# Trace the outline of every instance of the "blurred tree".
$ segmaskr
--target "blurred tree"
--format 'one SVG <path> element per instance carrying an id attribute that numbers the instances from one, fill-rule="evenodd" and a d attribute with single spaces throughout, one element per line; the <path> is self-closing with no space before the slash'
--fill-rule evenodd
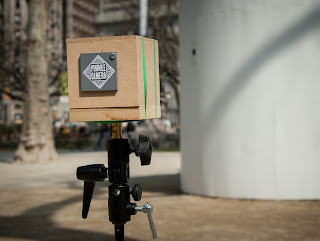
<path id="1" fill-rule="evenodd" d="M 53 160 L 57 158 L 57 154 L 55 149 L 52 132 L 52 126 L 50 120 L 49 95 L 48 88 L 48 66 L 46 53 L 47 47 L 46 43 L 47 13 L 47 0 L 29 0 L 29 15 L 27 33 L 27 47 L 26 76 L 24 102 L 24 118 L 22 132 L 20 141 L 14 157 L 15 161 L 32 162 L 38 162 L 42 161 Z"/>
<path id="2" fill-rule="evenodd" d="M 1 76 L 0 87 L 0 91 L 8 95 L 11 99 L 22 100 L 23 96 L 22 92 L 24 91 L 25 81 L 26 52 L 26 35 L 27 11 L 27 5 L 26 1 L 19 1 L 18 7 L 15 1 L 6 1 L 2 1 L 1 15 L 3 16 L 1 23 L 1 34 L 0 39 L 1 43 L 0 48 L 0 72 Z"/>
<path id="3" fill-rule="evenodd" d="M 177 101 L 178 110 L 179 112 L 180 102 L 180 84 L 179 61 L 178 50 L 179 52 L 179 35 L 178 16 L 179 0 L 164 0 L 160 1 L 154 0 L 149 0 L 149 10 L 150 16 L 148 20 L 149 24 L 148 29 L 149 29 L 148 33 L 151 37 L 159 40 L 159 52 L 160 72 L 160 76 L 161 80 L 168 81 L 172 87 L 175 93 L 176 103 Z"/>
<path id="4" fill-rule="evenodd" d="M 13 0 L 5 0 L 0 5 L 0 14 L 4 15 L 4 19 L 0 25 L 0 74 L 1 78 L 0 85 L 0 93 L 6 93 L 11 99 L 23 101 L 26 83 L 27 51 L 27 25 L 29 12 L 28 7 L 29 1 L 23 0 L 11 1 Z M 63 62 L 63 48 L 62 31 L 63 25 L 62 0 L 51 0 L 48 4 L 48 19 L 46 28 L 47 34 L 47 41 L 46 43 L 49 73 L 48 75 L 48 79 L 50 90 L 50 96 L 59 96 L 61 89 L 59 78 L 61 73 L 66 69 L 66 66 Z"/>

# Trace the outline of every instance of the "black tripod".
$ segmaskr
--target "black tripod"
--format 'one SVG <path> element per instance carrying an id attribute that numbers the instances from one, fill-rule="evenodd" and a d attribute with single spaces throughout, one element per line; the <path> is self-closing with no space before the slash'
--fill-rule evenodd
<path id="1" fill-rule="evenodd" d="M 129 155 L 133 152 L 140 157 L 141 165 L 149 165 L 151 161 L 152 147 L 147 136 L 139 136 L 139 144 L 133 149 L 130 145 L 128 139 L 122 139 L 121 134 L 121 124 L 112 124 L 112 139 L 108 141 L 108 169 L 102 164 L 96 164 L 78 167 L 77 170 L 77 178 L 84 181 L 83 204 L 82 217 L 87 218 L 92 197 L 95 185 L 95 182 L 102 182 L 105 178 L 109 178 L 110 185 L 108 186 L 109 192 L 108 207 L 109 217 L 109 221 L 115 225 L 115 241 L 124 241 L 124 224 L 131 220 L 131 215 L 134 215 L 138 212 L 143 212 L 148 214 L 149 223 L 154 240 L 157 236 L 151 213 L 152 213 L 153 209 L 152 205 L 147 202 L 142 206 L 140 207 L 135 204 L 130 202 L 130 193 L 135 201 L 141 200 L 143 190 L 139 184 L 135 184 L 131 190 L 128 183 L 129 176 Z"/>

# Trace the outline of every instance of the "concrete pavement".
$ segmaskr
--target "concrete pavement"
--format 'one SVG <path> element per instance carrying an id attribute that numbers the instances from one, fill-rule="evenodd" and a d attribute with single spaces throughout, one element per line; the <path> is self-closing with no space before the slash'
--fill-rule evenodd
<path id="1" fill-rule="evenodd" d="M 299 202 L 285 201 L 264 201 L 221 199 L 202 197 L 184 194 L 180 192 L 179 174 L 181 163 L 179 152 L 154 152 L 151 166 L 141 167 L 139 163 L 139 159 L 131 155 L 131 184 L 138 183 L 144 188 L 143 199 L 137 204 L 142 205 L 146 200 L 154 205 L 154 219 L 158 234 L 158 240 L 199 240 L 203 241 L 216 240 L 224 241 L 239 240 L 265 240 L 316 241 L 320 240 L 320 201 Z M 84 221 L 81 217 L 82 199 L 82 182 L 75 179 L 75 172 L 77 166 L 93 163 L 107 163 L 107 152 L 63 152 L 59 153 L 60 159 L 55 162 L 34 164 L 12 163 L 8 162 L 12 153 L 0 151 L 0 241 L 16 241 L 37 240 L 41 241 L 64 240 L 91 241 L 113 240 L 113 225 L 108 221 L 107 208 L 107 182 L 97 184 L 88 218 Z M 125 225 L 125 240 L 151 240 L 151 236 L 146 215 L 140 213 L 132 217 L 132 221 Z"/>

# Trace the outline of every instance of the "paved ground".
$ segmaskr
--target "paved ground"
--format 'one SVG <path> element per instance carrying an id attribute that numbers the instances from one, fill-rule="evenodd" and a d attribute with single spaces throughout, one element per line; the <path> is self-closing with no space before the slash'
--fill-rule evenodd
<path id="1" fill-rule="evenodd" d="M 215 240 L 219 241 L 266 240 L 311 241 L 320 240 L 320 201 L 302 201 L 298 202 L 280 201 L 263 201 L 220 199 L 194 196 L 180 193 L 179 175 L 180 167 L 180 154 L 160 152 L 153 155 L 152 165 L 147 167 L 140 167 L 137 158 L 131 158 L 131 183 L 140 183 L 144 189 L 143 199 L 138 204 L 148 201 L 154 205 L 154 218 L 160 240 L 169 240 L 204 241 Z M 24 241 L 28 240 L 49 241 L 57 240 L 98 241 L 113 240 L 113 225 L 109 223 L 107 213 L 107 181 L 97 186 L 89 215 L 85 221 L 81 217 L 82 193 L 82 182 L 75 179 L 75 171 L 77 166 L 93 163 L 105 163 L 107 152 L 60 152 L 60 160 L 56 162 L 36 164 L 29 164 L 9 163 L 13 153 L 7 152 L 0 152 L 0 240 Z M 137 214 L 125 227 L 126 241 L 145 240 L 152 240 L 145 214 Z"/>

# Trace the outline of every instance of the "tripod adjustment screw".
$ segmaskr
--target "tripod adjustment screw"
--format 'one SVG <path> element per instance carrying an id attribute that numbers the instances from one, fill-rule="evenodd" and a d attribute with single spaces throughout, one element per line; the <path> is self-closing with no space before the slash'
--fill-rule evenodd
<path id="1" fill-rule="evenodd" d="M 155 227 L 152 216 L 153 208 L 153 206 L 148 202 L 147 202 L 142 206 L 136 206 L 135 209 L 136 212 L 142 212 L 147 214 L 150 226 L 151 231 L 152 233 L 153 239 L 156 239 L 157 237 L 157 235 Z"/>
<path id="2" fill-rule="evenodd" d="M 142 189 L 141 185 L 137 184 L 135 184 L 132 189 L 131 192 L 132 196 L 135 201 L 140 201 L 142 197 Z"/>

